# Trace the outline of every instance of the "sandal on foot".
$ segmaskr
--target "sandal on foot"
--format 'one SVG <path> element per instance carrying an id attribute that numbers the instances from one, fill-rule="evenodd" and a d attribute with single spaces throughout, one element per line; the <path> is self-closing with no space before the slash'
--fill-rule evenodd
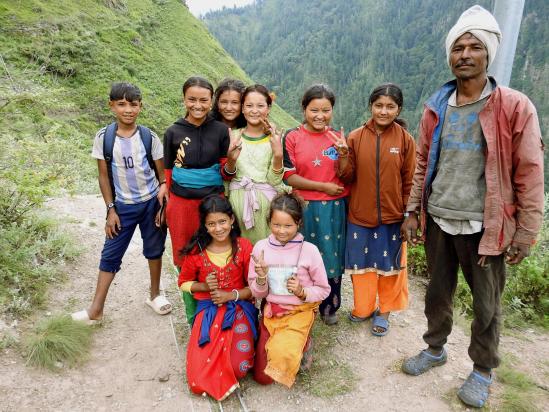
<path id="1" fill-rule="evenodd" d="M 407 374 L 415 376 L 422 374 L 427 371 L 433 367 L 440 366 L 446 363 L 447 359 L 447 351 L 443 348 L 441 353 L 437 356 L 433 355 L 426 350 L 422 350 L 418 355 L 405 359 L 402 365 L 402 371 Z"/>
<path id="2" fill-rule="evenodd" d="M 148 297 L 145 303 L 153 309 L 156 313 L 160 315 L 164 315 L 170 313 L 172 309 L 172 305 L 171 304 L 166 298 L 164 295 L 158 295 L 152 300 Z"/>
<path id="3" fill-rule="evenodd" d="M 360 317 L 355 315 L 354 316 L 352 312 L 349 313 L 348 318 L 351 322 L 355 322 L 358 323 L 363 322 L 371 318 L 377 313 L 378 309 L 375 309 L 370 315 L 365 317 Z"/>
<path id="4" fill-rule="evenodd" d="M 489 396 L 489 388 L 492 383 L 492 377 L 487 378 L 478 372 L 473 370 L 458 391 L 457 395 L 462 402 L 469 406 L 479 408 L 483 407 Z"/>
<path id="5" fill-rule="evenodd" d="M 389 329 L 389 321 L 383 317 L 379 315 L 379 311 L 376 311 L 373 315 L 372 325 L 371 329 L 371 333 L 376 336 L 380 337 L 384 336 L 388 333 Z M 379 328 L 383 329 L 383 331 L 379 332 L 375 328 Z"/>
<path id="6" fill-rule="evenodd" d="M 97 325 L 101 323 L 101 319 L 97 320 L 93 319 L 90 319 L 89 315 L 87 311 L 88 310 L 82 310 L 71 314 L 71 318 L 75 321 L 82 322 L 89 326 Z"/>

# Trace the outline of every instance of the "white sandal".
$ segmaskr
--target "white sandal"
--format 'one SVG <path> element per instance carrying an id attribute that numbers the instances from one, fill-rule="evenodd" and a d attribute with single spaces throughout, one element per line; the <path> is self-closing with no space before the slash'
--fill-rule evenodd
<path id="1" fill-rule="evenodd" d="M 75 321 L 82 322 L 89 326 L 98 325 L 100 324 L 102 320 L 100 320 L 90 319 L 88 312 L 85 309 L 78 312 L 76 312 L 71 314 L 71 318 Z"/>
<path id="2" fill-rule="evenodd" d="M 172 306 L 171 304 L 164 295 L 158 295 L 152 300 L 148 297 L 145 303 L 153 309 L 156 313 L 160 315 L 164 315 L 170 313 L 172 310 Z M 165 309 L 161 309 L 166 306 L 168 306 L 169 307 Z"/>

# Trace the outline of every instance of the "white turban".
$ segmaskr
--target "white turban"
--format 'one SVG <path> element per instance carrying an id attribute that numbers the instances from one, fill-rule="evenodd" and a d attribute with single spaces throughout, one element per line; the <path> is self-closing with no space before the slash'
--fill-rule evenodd
<path id="1" fill-rule="evenodd" d="M 457 39 L 467 32 L 470 33 L 483 43 L 487 50 L 488 56 L 488 66 L 492 63 L 494 59 L 501 40 L 501 32 L 498 23 L 491 13 L 479 5 L 475 5 L 462 13 L 455 25 L 451 29 L 448 34 L 445 42 L 448 66 L 450 63 L 450 53 L 453 45 Z"/>

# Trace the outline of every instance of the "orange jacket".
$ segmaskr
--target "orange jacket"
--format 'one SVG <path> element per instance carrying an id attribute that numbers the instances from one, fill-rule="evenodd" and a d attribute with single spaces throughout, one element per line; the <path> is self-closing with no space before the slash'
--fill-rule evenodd
<path id="1" fill-rule="evenodd" d="M 484 230 L 479 246 L 478 255 L 499 255 L 513 242 L 530 245 L 534 242 L 541 225 L 543 217 L 544 188 L 543 175 L 543 145 L 536 110 L 533 104 L 524 94 L 506 87 L 496 86 L 495 80 L 490 78 L 494 88 L 484 107 L 479 114 L 479 120 L 487 145 L 485 169 L 486 187 L 486 195 L 484 201 Z M 418 163 L 407 209 L 422 214 L 422 231 L 425 236 L 426 207 L 431 186 L 437 167 L 441 133 L 444 115 L 449 97 L 456 88 L 456 80 L 446 84 L 427 100 L 420 124 L 420 134 L 417 152 Z"/>
<path id="2" fill-rule="evenodd" d="M 412 184 L 412 179 L 414 174 L 416 150 L 413 137 L 403 128 L 395 122 L 378 136 L 374 128 L 373 120 L 371 119 L 361 127 L 351 132 L 348 137 L 349 155 L 346 167 L 339 172 L 341 180 L 347 184 L 351 184 L 351 188 L 349 204 L 349 221 L 354 224 L 371 227 L 403 221 L 403 216 Z"/>

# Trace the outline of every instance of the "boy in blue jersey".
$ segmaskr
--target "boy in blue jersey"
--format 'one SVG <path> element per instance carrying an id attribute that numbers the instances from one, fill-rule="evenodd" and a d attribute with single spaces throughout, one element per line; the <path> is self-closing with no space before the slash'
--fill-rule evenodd
<path id="1" fill-rule="evenodd" d="M 111 156 L 106 156 L 104 143 L 107 127 L 102 128 L 96 135 L 91 156 L 97 159 L 99 175 L 99 186 L 106 205 L 105 241 L 101 256 L 98 279 L 94 298 L 90 308 L 72 314 L 72 319 L 92 324 L 101 321 L 106 297 L 111 283 L 121 266 L 122 258 L 128 247 L 137 225 L 139 225 L 143 242 L 143 254 L 148 260 L 151 280 L 150 295 L 145 302 L 158 314 L 167 314 L 173 309 L 168 300 L 160 293 L 159 287 L 166 232 L 162 227 L 160 205 L 167 201 L 167 191 L 164 174 L 162 143 L 156 134 L 141 126 L 138 127 L 136 121 L 142 107 L 141 91 L 134 85 L 127 83 L 115 83 L 111 87 L 109 105 L 116 118 L 114 142 Z M 150 133 L 152 140 L 149 145 L 153 164 L 149 164 L 143 135 L 144 132 Z M 109 163 L 104 159 L 111 157 Z M 111 174 L 108 169 L 110 162 Z"/>

